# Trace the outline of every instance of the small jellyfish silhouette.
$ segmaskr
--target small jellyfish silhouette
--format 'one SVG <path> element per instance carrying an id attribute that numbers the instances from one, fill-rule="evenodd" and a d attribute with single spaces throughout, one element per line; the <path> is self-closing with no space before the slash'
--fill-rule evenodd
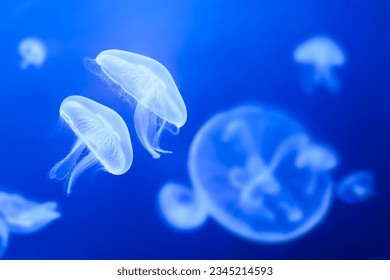
<path id="1" fill-rule="evenodd" d="M 31 65 L 33 65 L 39 68 L 43 64 L 46 59 L 47 53 L 46 47 L 45 45 L 40 39 L 32 37 L 29 37 L 22 40 L 19 45 L 18 50 L 22 58 L 22 61 L 20 65 L 21 68 L 24 69 Z"/>
<path id="2" fill-rule="evenodd" d="M 316 85 L 321 84 L 328 88 L 330 90 L 334 92 L 339 89 L 339 83 L 334 73 L 334 67 L 342 66 L 345 62 L 345 56 L 341 48 L 333 41 L 329 37 L 319 36 L 308 40 L 297 47 L 294 53 L 294 59 L 297 63 L 315 68 L 314 69 L 310 69 L 309 74 L 305 73 L 307 77 L 304 78 L 303 82 L 307 91 L 311 92 Z"/>
<path id="3" fill-rule="evenodd" d="M 80 96 L 70 96 L 63 101 L 60 107 L 60 117 L 66 122 L 78 138 L 67 156 L 52 168 L 49 175 L 51 179 L 62 180 L 66 178 L 67 193 L 70 194 L 73 185 L 79 175 L 87 169 L 95 165 L 100 163 L 104 170 L 114 175 L 121 175 L 127 172 L 132 165 L 133 157 L 133 152 L 128 128 L 122 118 L 113 110 L 90 99 Z"/>
<path id="4" fill-rule="evenodd" d="M 206 221 L 208 215 L 206 210 L 200 202 L 195 192 L 179 184 L 173 183 L 168 183 L 164 185 L 159 193 L 158 202 L 161 213 L 164 219 L 173 227 L 180 230 L 190 230 L 198 228 Z"/>
<path id="5" fill-rule="evenodd" d="M 360 170 L 352 173 L 347 176 L 338 184 L 337 191 L 337 196 L 343 201 L 350 204 L 353 204 L 367 200 L 369 198 L 375 194 L 374 186 L 375 178 L 373 174 L 369 171 L 364 170 Z"/>
<path id="6" fill-rule="evenodd" d="M 154 59 L 142 55 L 120 50 L 107 50 L 100 53 L 94 60 L 88 59 L 86 61 L 90 70 L 115 87 L 121 96 L 128 102 L 135 100 L 136 104 L 134 115 L 135 130 L 142 144 L 149 153 L 155 158 L 159 158 L 161 153 L 170 153 L 170 151 L 163 150 L 159 146 L 159 141 L 162 133 L 166 128 L 174 134 L 178 133 L 180 128 L 185 124 L 187 117 L 186 107 L 178 89 L 171 75 L 166 68 Z"/>
<path id="7" fill-rule="evenodd" d="M 53 202 L 48 202 L 40 204 L 27 200 L 19 195 L 0 192 L 0 217 L 6 224 L 11 233 L 22 234 L 30 234 L 42 228 L 54 220 L 59 218 L 61 216 L 57 209 L 57 203 Z"/>
<path id="8" fill-rule="evenodd" d="M 232 232 L 251 241 L 269 243 L 286 242 L 302 236 L 322 221 L 333 199 L 332 184 L 329 169 L 335 164 L 331 159 L 337 157 L 323 147 L 313 143 L 308 135 L 298 123 L 289 117 L 272 110 L 265 110 L 255 106 L 244 106 L 213 116 L 197 133 L 191 145 L 188 166 L 192 183 L 209 215 Z M 330 161 L 323 164 L 319 163 L 322 158 Z"/>

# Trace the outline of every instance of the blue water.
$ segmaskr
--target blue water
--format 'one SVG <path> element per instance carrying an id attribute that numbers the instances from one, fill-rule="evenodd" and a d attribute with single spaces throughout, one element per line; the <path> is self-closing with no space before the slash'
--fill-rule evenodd
<path id="1" fill-rule="evenodd" d="M 39 232 L 25 236 L 11 235 L 4 259 L 369 259 L 390 257 L 390 178 L 388 170 L 390 165 L 390 109 L 390 35 L 388 31 L 390 4 L 387 0 L 342 1 L 332 0 L 302 1 L 219 1 L 194 0 L 148 1 L 69 1 L 30 0 L 20 1 L 4 0 L 0 5 L 0 36 L 2 59 L 0 74 L 0 148 L 1 170 L 0 185 L 3 191 L 17 193 L 39 202 L 56 201 L 63 216 Z M 187 233 L 173 230 L 163 220 L 158 209 L 157 196 L 162 184 L 172 181 L 190 184 L 187 166 L 189 147 L 197 131 L 214 115 L 244 104 L 257 104 L 277 109 L 299 121 L 312 136 L 336 150 L 341 162 L 332 175 L 337 182 L 352 171 L 363 169 L 370 170 L 375 176 L 375 196 L 361 203 L 350 206 L 336 199 L 325 219 L 310 233 L 289 243 L 274 245 L 253 243 L 234 235 L 210 218 L 202 228 Z M 160 61 L 171 73 L 187 106 L 188 120 L 176 137 L 167 133 L 162 136 L 161 147 L 174 152 L 154 160 L 135 137 L 134 125 L 128 125 L 132 136 L 134 159 L 131 169 L 121 177 L 91 170 L 81 175 L 72 194 L 68 198 L 61 182 L 51 181 L 48 174 L 53 165 L 66 155 L 75 139 L 74 134 L 59 122 L 59 107 L 63 99 L 71 95 L 83 95 L 116 110 L 128 124 L 133 124 L 133 109 L 119 97 L 103 82 L 83 66 L 84 57 L 94 58 L 101 51 L 114 48 L 139 53 Z M 334 37 L 346 53 L 346 65 L 336 70 L 340 89 L 336 94 L 320 86 L 310 95 L 304 91 L 300 82 L 299 66 L 293 61 L 293 50 L 304 41 L 319 34 Z M 40 38 L 48 49 L 47 59 L 40 68 L 19 69 L 21 59 L 17 50 L 19 42 L 28 35 Z"/>

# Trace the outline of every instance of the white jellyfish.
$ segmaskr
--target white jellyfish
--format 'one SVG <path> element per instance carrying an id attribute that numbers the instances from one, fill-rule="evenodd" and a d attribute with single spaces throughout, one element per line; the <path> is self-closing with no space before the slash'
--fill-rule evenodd
<path id="1" fill-rule="evenodd" d="M 164 150 L 159 147 L 159 141 L 162 132 L 167 129 L 176 134 L 185 123 L 187 118 L 187 114 L 186 107 L 178 89 L 171 75 L 165 67 L 154 59 L 141 55 L 121 50 L 107 50 L 100 53 L 95 60 L 87 60 L 90 70 L 117 88 L 121 96 L 127 101 L 135 100 L 137 102 L 134 114 L 134 121 L 136 132 L 142 144 L 149 153 L 155 158 L 159 158 L 161 153 L 169 153 L 169 151 Z"/>
<path id="2" fill-rule="evenodd" d="M 47 50 L 45 45 L 40 39 L 33 37 L 27 37 L 20 42 L 18 48 L 19 53 L 22 57 L 22 61 L 20 65 L 21 68 L 24 69 L 31 65 L 34 65 L 35 67 L 39 67 L 43 64 L 46 59 L 47 55 Z"/>
<path id="3" fill-rule="evenodd" d="M 16 194 L 11 194 L 4 192 L 0 192 L 0 217 L 2 217 L 11 233 L 28 234 L 37 231 L 52 221 L 59 218 L 61 216 L 57 209 L 57 203 L 53 202 L 47 202 L 41 204 L 27 200 L 21 196 Z"/>
<path id="4" fill-rule="evenodd" d="M 203 225 L 208 215 L 206 210 L 194 191 L 179 184 L 173 183 L 167 183 L 162 188 L 158 197 L 158 202 L 161 213 L 165 220 L 174 228 L 182 230 L 190 230 L 195 229 Z"/>
<path id="5" fill-rule="evenodd" d="M 70 96 L 63 101 L 60 108 L 60 116 L 69 126 L 73 130 L 77 137 L 76 142 L 67 156 L 53 167 L 50 172 L 50 178 L 60 180 L 67 178 L 67 193 L 70 194 L 72 186 L 79 175 L 87 169 L 96 164 L 100 163 L 104 170 L 114 175 L 121 175 L 125 173 L 130 169 L 133 159 L 133 152 L 128 128 L 122 118 L 113 110 L 90 99 L 80 96 Z"/>
<path id="6" fill-rule="evenodd" d="M 308 91 L 311 91 L 315 85 L 322 84 L 330 90 L 333 91 L 337 91 L 339 87 L 339 83 L 334 73 L 334 67 L 342 66 L 345 62 L 345 55 L 341 48 L 332 40 L 329 37 L 319 36 L 310 39 L 297 47 L 294 53 L 294 59 L 297 63 L 310 66 L 314 68 L 314 71 L 310 71 L 309 77 L 305 77 L 304 82 L 305 86 Z"/>

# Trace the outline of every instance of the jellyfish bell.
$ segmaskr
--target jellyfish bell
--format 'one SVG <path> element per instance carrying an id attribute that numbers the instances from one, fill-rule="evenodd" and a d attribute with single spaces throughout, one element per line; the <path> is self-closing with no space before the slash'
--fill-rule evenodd
<path id="1" fill-rule="evenodd" d="M 179 184 L 175 183 L 167 183 L 161 189 L 158 196 L 158 203 L 161 214 L 168 224 L 178 230 L 192 230 L 198 228 L 205 223 L 208 215 L 206 210 L 202 202 L 194 191 Z"/>
<path id="2" fill-rule="evenodd" d="M 306 41 L 296 48 L 293 55 L 294 59 L 297 63 L 314 67 L 314 73 L 310 73 L 311 77 L 306 79 L 307 88 L 318 84 L 322 84 L 332 91 L 337 91 L 339 87 L 338 81 L 335 76 L 333 68 L 341 66 L 345 64 L 345 55 L 341 48 L 332 40 L 330 38 L 323 36 L 317 36 Z"/>
<path id="3" fill-rule="evenodd" d="M 206 205 L 209 215 L 230 231 L 239 236 L 255 242 L 272 243 L 288 242 L 303 235 L 312 229 L 324 219 L 333 197 L 331 175 L 325 170 L 320 172 L 308 165 L 298 169 L 295 162 L 297 157 L 307 144 L 312 142 L 311 138 L 299 123 L 287 116 L 274 110 L 262 108 L 255 106 L 241 106 L 234 109 L 218 114 L 210 119 L 197 133 L 191 145 L 188 162 L 188 167 L 192 185 L 199 195 L 201 201 Z"/>
<path id="4" fill-rule="evenodd" d="M 119 90 L 121 96 L 126 100 L 136 100 L 136 105 L 134 116 L 134 123 L 137 134 L 142 144 L 149 153 L 155 158 L 159 158 L 161 153 L 170 153 L 159 147 L 159 140 L 162 132 L 166 129 L 178 133 L 180 127 L 185 124 L 187 117 L 187 112 L 186 107 L 178 89 L 170 73 L 162 64 L 151 58 L 141 55 L 121 50 L 107 50 L 100 53 L 95 60 L 88 60 L 89 68 L 104 80 L 114 84 Z"/>
<path id="5" fill-rule="evenodd" d="M 370 171 L 364 170 L 360 170 L 352 173 L 348 175 L 343 179 L 340 182 L 337 187 L 337 194 L 338 198 L 347 203 L 352 204 L 364 201 L 371 197 L 375 194 L 374 183 L 375 185 L 375 176 Z"/>
<path id="6" fill-rule="evenodd" d="M 104 170 L 114 175 L 121 175 L 125 173 L 130 169 L 133 159 L 133 152 L 128 128 L 122 118 L 113 110 L 88 98 L 80 96 L 70 96 L 63 101 L 60 107 L 60 116 L 67 124 L 77 136 L 77 139 L 68 155 L 51 169 L 49 176 L 53 179 L 61 180 L 67 178 L 67 193 L 69 194 L 76 179 L 82 172 L 96 164 L 100 164 Z"/>
<path id="7" fill-rule="evenodd" d="M 24 69 L 31 65 L 32 65 L 39 68 L 43 64 L 46 59 L 47 55 L 47 50 L 45 45 L 40 39 L 33 37 L 27 37 L 20 42 L 18 48 L 19 53 L 23 60 L 22 61 L 20 65 L 21 68 Z"/>
<path id="8" fill-rule="evenodd" d="M 17 194 L 11 194 L 4 192 L 0 192 L 0 216 L 5 222 L 10 232 L 20 234 L 29 234 L 38 230 L 39 230 L 60 217 L 61 215 L 57 209 L 57 203 L 54 202 L 38 203 L 28 200 Z"/>

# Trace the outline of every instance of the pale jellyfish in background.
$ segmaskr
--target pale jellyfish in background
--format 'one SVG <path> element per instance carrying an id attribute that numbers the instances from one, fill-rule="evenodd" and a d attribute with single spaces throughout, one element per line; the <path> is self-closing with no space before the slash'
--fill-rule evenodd
<path id="1" fill-rule="evenodd" d="M 59 218 L 61 216 L 57 209 L 57 203 L 54 202 L 38 203 L 27 200 L 19 195 L 15 194 L 9 194 L 4 192 L 0 192 L 0 216 L 5 222 L 10 232 L 20 234 L 30 234 L 42 228 L 54 220 Z"/>
<path id="2" fill-rule="evenodd" d="M 167 183 L 161 189 L 158 196 L 158 204 L 162 215 L 169 225 L 180 230 L 190 230 L 198 228 L 204 224 L 208 215 L 206 210 L 198 199 L 197 195 L 194 191 L 179 184 L 173 183 Z"/>
<path id="3" fill-rule="evenodd" d="M 28 37 L 28 38 L 23 39 L 20 43 L 18 47 L 19 54 L 21 55 L 22 59 L 20 66 L 23 69 L 27 68 L 28 66 L 32 65 L 39 68 L 43 64 L 46 59 L 47 55 L 47 50 L 45 45 L 40 39 L 32 37 Z"/>
<path id="4" fill-rule="evenodd" d="M 342 66 L 345 62 L 345 55 L 342 50 L 334 41 L 327 37 L 319 36 L 308 40 L 297 47 L 294 53 L 294 59 L 297 63 L 308 66 L 313 67 L 310 72 L 309 77 L 305 77 L 304 83 L 307 90 L 312 91 L 315 86 L 320 84 L 332 91 L 337 91 L 339 88 L 339 83 L 336 77 L 334 68 Z"/>
<path id="5" fill-rule="evenodd" d="M 87 169 L 99 163 L 104 170 L 114 175 L 121 175 L 125 173 L 130 169 L 133 159 L 133 152 L 128 128 L 122 118 L 113 110 L 90 99 L 80 96 L 70 96 L 63 101 L 60 108 L 60 116 L 75 133 L 78 138 L 67 156 L 53 167 L 50 172 L 50 178 L 60 180 L 67 178 L 67 193 L 70 194 L 73 185 L 79 175 Z"/>
<path id="6" fill-rule="evenodd" d="M 272 110 L 267 110 L 254 106 L 243 106 L 212 117 L 197 133 L 191 145 L 188 166 L 191 180 L 203 206 L 214 219 L 232 232 L 251 241 L 269 243 L 288 242 L 303 235 L 320 223 L 324 218 L 330 206 L 333 197 L 331 176 L 329 171 L 335 163 L 331 159 L 336 156 L 330 156 L 330 151 L 314 143 L 302 127 L 290 117 Z M 330 159 L 322 165 L 319 159 Z"/>
<path id="7" fill-rule="evenodd" d="M 5 221 L 1 218 L 1 214 L 0 217 L 0 258 L 2 257 L 6 250 L 8 243 L 9 231 L 8 226 L 7 226 Z"/>
<path id="8" fill-rule="evenodd" d="M 129 102 L 135 100 L 136 104 L 134 115 L 135 130 L 142 144 L 149 153 L 155 158 L 159 158 L 161 153 L 170 153 L 170 151 L 163 150 L 159 146 L 159 141 L 162 133 L 166 128 L 174 134 L 178 133 L 180 128 L 185 124 L 187 117 L 186 107 L 178 89 L 171 75 L 165 67 L 154 59 L 142 55 L 120 50 L 107 50 L 100 53 L 94 60 L 88 59 L 86 61 L 90 70 L 104 80 L 115 87 L 123 99 Z"/>
<path id="9" fill-rule="evenodd" d="M 27 200 L 19 195 L 15 194 L 11 194 L 4 192 L 0 192 L 0 259 L 7 248 L 9 236 L 10 233 L 19 234 L 30 234 L 40 230 L 53 221 L 61 217 L 61 215 L 57 209 L 57 203 L 54 202 L 38 203 Z"/>
<path id="10" fill-rule="evenodd" d="M 338 198 L 347 203 L 352 204 L 364 201 L 366 200 L 375 194 L 374 186 L 375 178 L 373 174 L 369 171 L 364 170 L 360 170 L 352 173 L 347 176 L 338 184 L 337 191 Z"/>

